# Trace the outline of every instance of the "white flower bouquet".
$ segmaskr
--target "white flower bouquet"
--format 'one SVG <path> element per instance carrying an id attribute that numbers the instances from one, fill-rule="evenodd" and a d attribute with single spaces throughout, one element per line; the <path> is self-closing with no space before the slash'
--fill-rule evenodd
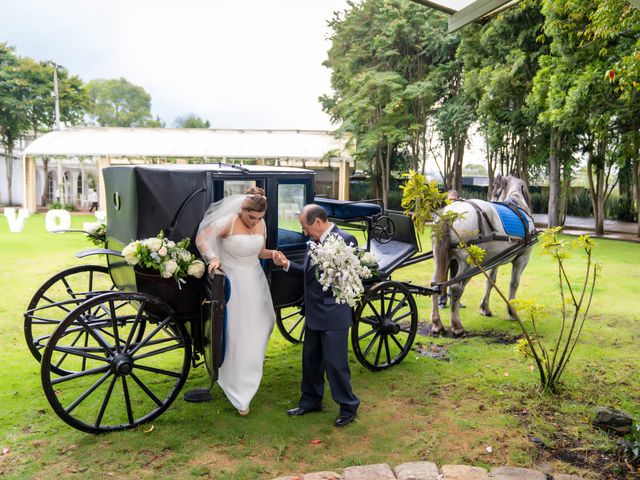
<path id="1" fill-rule="evenodd" d="M 187 250 L 190 242 L 189 238 L 176 242 L 166 239 L 161 231 L 158 236 L 134 241 L 125 246 L 122 253 L 127 263 L 139 269 L 157 271 L 162 278 L 174 278 L 178 284 L 185 282 L 184 278 L 190 276 L 201 278 L 205 271 L 204 263 Z"/>
<path id="2" fill-rule="evenodd" d="M 317 265 L 316 277 L 322 286 L 324 291 L 331 289 L 337 303 L 345 303 L 352 307 L 356 305 L 364 291 L 362 280 L 372 277 L 376 273 L 378 264 L 373 253 L 360 251 L 355 247 L 347 245 L 343 239 L 336 235 L 331 235 L 321 244 L 311 243 L 309 253 L 311 265 Z"/>

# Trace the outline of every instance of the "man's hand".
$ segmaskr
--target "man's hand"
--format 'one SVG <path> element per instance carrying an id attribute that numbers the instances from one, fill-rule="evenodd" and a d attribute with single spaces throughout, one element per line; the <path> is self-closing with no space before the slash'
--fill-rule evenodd
<path id="1" fill-rule="evenodd" d="M 274 251 L 272 255 L 272 259 L 275 265 L 279 266 L 280 267 L 287 267 L 289 263 L 289 261 L 284 254 L 280 251 Z"/>

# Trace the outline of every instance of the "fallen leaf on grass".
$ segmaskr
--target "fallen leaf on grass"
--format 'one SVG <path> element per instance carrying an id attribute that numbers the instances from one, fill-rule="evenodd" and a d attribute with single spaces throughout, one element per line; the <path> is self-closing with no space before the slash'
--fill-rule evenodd
<path id="1" fill-rule="evenodd" d="M 2 450 L 2 455 L 6 455 L 7 454 L 11 451 L 9 447 L 4 447 Z"/>
<path id="2" fill-rule="evenodd" d="M 154 429 L 154 425 L 151 425 L 150 427 L 142 431 L 144 431 L 144 433 L 151 433 Z"/>
<path id="3" fill-rule="evenodd" d="M 314 439 L 310 441 L 310 444 L 317 445 L 323 442 L 321 441 L 323 440 L 318 439 Z"/>
<path id="4" fill-rule="evenodd" d="M 504 376 L 506 377 L 510 377 L 508 376 L 510 375 L 508 371 L 506 371 L 505 373 L 504 371 Z"/>
<path id="5" fill-rule="evenodd" d="M 487 446 L 486 449 L 485 449 L 487 453 L 492 453 L 493 451 L 493 450 L 491 446 Z"/>

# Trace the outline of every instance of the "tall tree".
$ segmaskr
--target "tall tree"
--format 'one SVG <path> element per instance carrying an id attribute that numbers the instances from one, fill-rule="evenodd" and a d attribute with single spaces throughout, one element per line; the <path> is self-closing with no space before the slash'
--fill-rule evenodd
<path id="1" fill-rule="evenodd" d="M 0 141 L 5 149 L 6 173 L 9 205 L 13 203 L 12 192 L 13 166 L 14 159 L 13 154 L 15 146 L 22 132 L 30 126 L 25 101 L 27 97 L 27 88 L 20 75 L 19 58 L 15 55 L 14 49 L 0 42 Z"/>
<path id="2" fill-rule="evenodd" d="M 141 87 L 133 84 L 123 78 L 117 79 L 98 79 L 90 81 L 86 86 L 86 90 L 91 102 L 90 117 L 101 126 L 126 127 L 139 127 L 158 126 L 159 120 L 154 120 L 151 113 L 151 96 Z"/>

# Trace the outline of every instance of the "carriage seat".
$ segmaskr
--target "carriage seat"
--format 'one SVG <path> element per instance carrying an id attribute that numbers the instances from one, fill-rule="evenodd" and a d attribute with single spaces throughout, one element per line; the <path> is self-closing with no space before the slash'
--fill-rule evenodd
<path id="1" fill-rule="evenodd" d="M 387 243 L 379 243 L 373 238 L 371 242 L 370 250 L 376 257 L 378 261 L 380 276 L 383 277 L 387 276 L 405 261 L 414 255 L 418 251 L 415 245 L 394 240 L 392 240 Z"/>

